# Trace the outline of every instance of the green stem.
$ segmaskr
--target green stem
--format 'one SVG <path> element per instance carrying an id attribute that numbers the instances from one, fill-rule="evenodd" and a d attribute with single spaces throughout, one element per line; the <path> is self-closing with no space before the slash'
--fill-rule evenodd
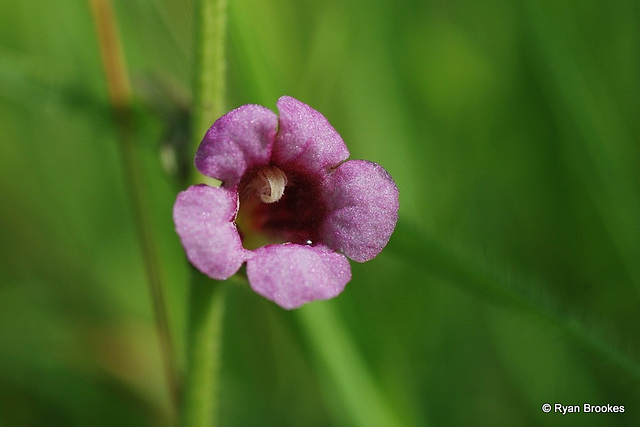
<path id="1" fill-rule="evenodd" d="M 196 65 L 193 79 L 194 91 L 194 113 L 192 129 L 193 151 L 195 150 L 205 132 L 217 118 L 221 116 L 224 110 L 225 86 L 225 72 L 226 68 L 225 51 L 227 8 L 227 0 L 195 0 L 195 16 L 196 22 L 195 37 L 195 55 Z"/>
<path id="2" fill-rule="evenodd" d="M 408 420 L 399 418 L 375 379 L 371 375 L 361 355 L 343 324 L 339 316 L 329 303 L 319 303 L 308 305 L 296 311 L 299 320 L 305 331 L 305 335 L 311 346 L 326 379 L 332 384 L 332 392 L 337 393 L 351 421 L 349 425 L 360 426 L 383 426 L 387 427 L 396 426 L 405 426 L 415 424 Z"/>
<path id="3" fill-rule="evenodd" d="M 217 398 L 222 336 L 222 326 L 224 307 L 224 283 L 212 280 L 193 269 L 192 273 L 187 357 L 187 373 L 181 412 L 181 425 L 189 427 L 209 427 L 217 424 Z"/>
<path id="4" fill-rule="evenodd" d="M 181 405 L 181 425 L 189 427 L 209 427 L 218 424 L 218 395 L 224 303 L 223 283 L 209 279 L 193 268 L 191 277 L 187 357 L 187 368 L 183 398 Z M 194 152 L 204 133 L 223 112 L 224 104 L 225 69 L 224 54 L 227 0 L 195 0 L 195 62 L 193 81 L 194 110 L 191 130 L 192 136 L 192 152 Z"/>

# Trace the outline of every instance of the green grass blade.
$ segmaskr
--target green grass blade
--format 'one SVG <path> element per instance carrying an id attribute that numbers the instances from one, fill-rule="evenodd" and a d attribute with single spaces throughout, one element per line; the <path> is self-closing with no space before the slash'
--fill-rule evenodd
<path id="1" fill-rule="evenodd" d="M 526 287 L 511 280 L 507 281 L 468 261 L 436 242 L 427 238 L 408 224 L 399 223 L 388 248 L 392 252 L 399 256 L 410 265 L 423 272 L 446 280 L 494 305 L 508 308 L 523 314 L 528 314 L 563 333 L 579 346 L 583 347 L 599 357 L 640 380 L 640 362 L 613 345 L 591 329 L 583 319 L 567 314 L 568 310 L 559 310 L 551 302 L 551 298 L 540 296 L 544 293 L 538 288 Z"/>
<path id="2" fill-rule="evenodd" d="M 318 360 L 321 369 L 326 375 L 334 393 L 338 394 L 351 421 L 348 425 L 353 425 L 365 427 L 374 426 L 407 426 L 406 421 L 401 420 L 376 381 L 372 376 L 353 341 L 343 325 L 338 314 L 330 304 L 324 303 L 308 304 L 297 311 L 299 321 L 303 327 L 312 349 Z"/>

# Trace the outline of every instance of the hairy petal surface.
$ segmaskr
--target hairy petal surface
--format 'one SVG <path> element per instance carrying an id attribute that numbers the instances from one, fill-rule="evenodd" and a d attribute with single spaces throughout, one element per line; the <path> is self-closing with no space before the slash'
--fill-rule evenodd
<path id="1" fill-rule="evenodd" d="M 340 136 L 323 115 L 309 106 L 291 97 L 283 96 L 278 100 L 277 105 L 280 114 L 279 119 L 279 129 L 273 151 L 273 159 L 276 164 L 288 165 L 296 169 L 317 173 L 325 172 L 341 163 L 349 157 L 349 152 L 344 142 Z"/>
<path id="2" fill-rule="evenodd" d="M 228 190 L 204 185 L 195 185 L 178 194 L 173 211 L 173 217 L 177 232 L 190 262 L 203 273 L 212 278 L 220 280 L 224 280 L 236 273 L 245 259 L 247 251 L 243 247 L 234 221 L 238 207 L 237 194 Z"/>
<path id="3" fill-rule="evenodd" d="M 217 120 L 206 133 L 197 150 L 194 163 L 197 169 L 204 175 L 223 181 L 223 186 L 229 188 L 237 186 L 243 176 L 248 169 L 254 166 L 268 163 L 271 156 L 279 119 L 272 111 L 264 107 L 256 105 L 245 105 L 228 113 Z"/>
<path id="4" fill-rule="evenodd" d="M 323 230 L 323 242 L 333 249 L 341 251 L 348 257 L 357 262 L 364 262 L 376 257 L 388 242 L 397 222 L 399 204 L 397 186 L 386 170 L 376 163 L 362 160 L 351 160 L 340 165 L 327 179 L 324 190 L 328 211 Z"/>
<path id="5" fill-rule="evenodd" d="M 343 256 L 321 245 L 315 246 L 309 246 L 294 244 L 264 246 L 253 251 L 252 256 L 247 262 L 247 275 L 251 288 L 257 293 L 276 303 L 286 309 L 293 309 L 311 301 L 328 299 L 339 295 L 351 278 L 351 271 L 349 261 Z"/>

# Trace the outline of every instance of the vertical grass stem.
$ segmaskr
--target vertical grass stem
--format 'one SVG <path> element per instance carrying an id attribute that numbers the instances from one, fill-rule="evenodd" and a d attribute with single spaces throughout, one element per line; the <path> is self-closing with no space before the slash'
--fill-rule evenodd
<path id="1" fill-rule="evenodd" d="M 136 138 L 131 106 L 131 88 L 122 50 L 111 0 L 88 0 L 91 10 L 99 45 L 119 142 L 118 146 L 134 223 L 142 257 L 152 302 L 155 323 L 160 344 L 164 369 L 171 402 L 176 410 L 179 393 L 179 389 L 174 352 L 167 315 L 162 280 L 152 222 L 150 215 L 151 206 L 146 195 L 146 185 L 137 148 L 135 142 Z"/>
<path id="2" fill-rule="evenodd" d="M 224 303 L 223 283 L 210 280 L 192 268 L 190 291 L 187 360 L 187 371 L 184 394 L 181 404 L 181 425 L 191 427 L 210 427 L 218 424 L 218 396 Z M 224 106 L 225 66 L 224 55 L 227 0 L 196 0 L 194 13 L 195 31 L 194 37 L 195 63 L 193 78 L 193 94 L 194 104 L 191 129 L 192 137 L 192 153 L 194 153 L 204 133 L 223 112 Z M 191 181 L 199 181 L 198 177 L 193 177 Z"/>

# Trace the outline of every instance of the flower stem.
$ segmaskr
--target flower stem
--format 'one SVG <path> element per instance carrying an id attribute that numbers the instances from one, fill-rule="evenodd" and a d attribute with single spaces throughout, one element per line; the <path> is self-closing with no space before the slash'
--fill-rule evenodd
<path id="1" fill-rule="evenodd" d="M 181 425 L 189 427 L 209 427 L 218 424 L 218 393 L 224 304 L 223 283 L 211 280 L 192 267 L 191 275 L 187 357 L 187 368 L 183 398 L 180 410 Z M 227 0 L 195 0 L 195 63 L 193 79 L 193 90 L 194 104 L 191 128 L 192 152 L 196 150 L 197 146 L 206 130 L 223 113 L 225 77 L 224 54 Z"/>
<path id="2" fill-rule="evenodd" d="M 217 406 L 218 376 L 220 368 L 220 359 L 222 336 L 222 326 L 224 307 L 224 283 L 211 280 L 192 268 L 191 291 L 189 313 L 189 329 L 187 355 L 187 373 L 181 411 L 181 425 L 190 427 L 213 426 L 217 424 Z"/>
<path id="3" fill-rule="evenodd" d="M 132 114 L 131 99 L 131 90 L 112 5 L 110 0 L 89 0 L 99 45 L 119 142 L 118 146 L 134 222 L 151 297 L 157 333 L 161 348 L 163 364 L 170 398 L 174 411 L 177 407 L 179 392 L 174 350 L 171 337 L 163 291 L 162 275 L 160 270 L 153 225 L 149 213 L 152 209 L 146 195 L 147 186 L 140 166 L 141 162 L 138 148 L 135 143 L 135 132 Z"/>
<path id="4" fill-rule="evenodd" d="M 195 150 L 205 132 L 218 117 L 222 115 L 224 107 L 225 89 L 225 77 L 226 63 L 224 58 L 225 54 L 227 0 L 195 0 L 195 15 L 196 25 L 194 37 L 195 41 L 195 56 L 196 64 L 193 77 L 194 111 L 192 130 L 193 152 Z"/>

